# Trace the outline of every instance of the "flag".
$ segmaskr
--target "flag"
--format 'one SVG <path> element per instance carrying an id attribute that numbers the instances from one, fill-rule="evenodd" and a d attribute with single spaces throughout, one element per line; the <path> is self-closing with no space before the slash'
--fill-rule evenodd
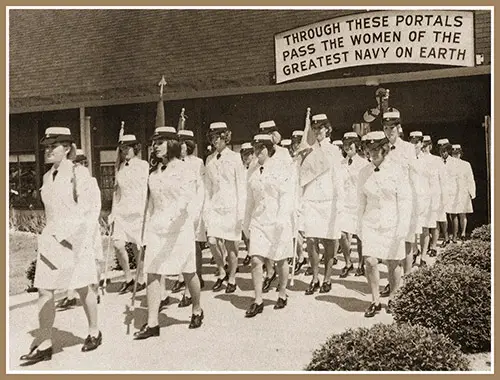
<path id="1" fill-rule="evenodd" d="M 164 87 L 167 83 L 164 76 L 163 75 L 158 85 L 160 88 L 160 96 L 159 100 L 157 104 L 157 111 L 156 115 L 155 128 L 165 126 L 165 113 L 163 101 L 163 89 Z"/>
<path id="2" fill-rule="evenodd" d="M 309 148 L 313 145 L 315 141 L 315 137 L 314 134 L 311 129 L 311 109 L 312 108 L 308 107 L 306 113 L 304 132 L 300 143 L 297 149 L 298 154 L 299 153 Z"/>

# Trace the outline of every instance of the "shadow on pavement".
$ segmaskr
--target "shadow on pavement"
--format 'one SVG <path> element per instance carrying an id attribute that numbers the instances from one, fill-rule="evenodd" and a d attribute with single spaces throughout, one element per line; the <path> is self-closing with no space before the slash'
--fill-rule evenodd
<path id="1" fill-rule="evenodd" d="M 366 308 L 370 307 L 371 301 L 364 301 L 357 298 L 349 297 L 340 297 L 332 295 L 328 295 L 320 295 L 316 297 L 317 300 L 322 301 L 333 303 L 337 305 L 343 309 L 350 312 L 364 312 Z"/>
<path id="2" fill-rule="evenodd" d="M 246 296 L 241 296 L 234 294 L 221 294 L 214 297 L 224 301 L 228 301 L 235 307 L 241 310 L 245 310 L 245 312 L 254 301 L 254 297 Z M 275 304 L 275 300 L 263 299 L 264 306 L 273 305 Z"/>
<path id="3" fill-rule="evenodd" d="M 139 330 L 143 325 L 147 323 L 148 312 L 146 308 L 136 308 L 133 312 L 127 307 L 123 315 L 125 315 L 124 325 L 127 326 L 127 335 L 129 334 L 133 335 L 133 332 L 128 331 L 133 321 L 133 326 L 135 330 Z M 174 318 L 170 317 L 165 314 L 166 310 L 163 310 L 159 315 L 159 320 L 158 318 L 160 328 L 178 324 L 189 324 L 189 319 L 185 320 L 178 320 Z M 188 318 L 190 318 L 190 313 L 187 313 Z"/>

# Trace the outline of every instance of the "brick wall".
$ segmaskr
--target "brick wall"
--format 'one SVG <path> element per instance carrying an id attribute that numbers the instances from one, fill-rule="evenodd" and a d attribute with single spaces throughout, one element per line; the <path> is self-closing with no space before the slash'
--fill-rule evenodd
<path id="1" fill-rule="evenodd" d="M 163 73 L 167 79 L 167 92 L 264 85 L 270 84 L 270 73 L 274 71 L 274 46 L 273 35 L 278 32 L 326 19 L 361 11 L 317 10 L 304 11 L 288 10 L 109 10 L 10 10 L 10 106 L 39 105 L 102 99 L 130 98 L 158 93 L 157 83 Z M 485 53 L 485 63 L 490 63 L 490 16 L 488 11 L 476 12 L 476 53 Z M 342 75 L 341 70 L 327 75 Z M 363 69 L 368 73 L 377 68 Z"/>

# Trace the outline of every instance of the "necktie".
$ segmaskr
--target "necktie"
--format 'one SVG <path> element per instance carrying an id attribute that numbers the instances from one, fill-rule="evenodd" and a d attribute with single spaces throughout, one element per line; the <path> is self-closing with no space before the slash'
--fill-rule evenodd
<path id="1" fill-rule="evenodd" d="M 127 160 L 125 163 L 125 166 L 129 166 L 129 162 Z"/>
<path id="2" fill-rule="evenodd" d="M 161 171 L 164 171 L 166 169 L 167 165 L 162 165 L 161 167 Z"/>
<path id="3" fill-rule="evenodd" d="M 221 153 L 218 153 L 216 157 L 218 161 L 221 157 Z"/>
<path id="4" fill-rule="evenodd" d="M 393 144 L 390 149 L 393 150 L 396 148 Z"/>
<path id="5" fill-rule="evenodd" d="M 446 164 L 447 160 L 445 158 L 444 160 L 444 164 Z"/>
<path id="6" fill-rule="evenodd" d="M 375 167 L 374 171 L 377 172 L 381 171 L 380 170 L 379 167 Z"/>
<path id="7" fill-rule="evenodd" d="M 262 166 L 258 169 L 260 170 L 260 174 L 262 174 L 264 167 Z"/>
<path id="8" fill-rule="evenodd" d="M 52 172 L 53 181 L 54 181 L 56 176 L 57 176 L 58 172 L 58 170 L 54 170 L 53 174 Z"/>
<path id="9" fill-rule="evenodd" d="M 353 161 L 352 158 L 349 158 L 348 163 L 348 165 L 351 165 Z"/>

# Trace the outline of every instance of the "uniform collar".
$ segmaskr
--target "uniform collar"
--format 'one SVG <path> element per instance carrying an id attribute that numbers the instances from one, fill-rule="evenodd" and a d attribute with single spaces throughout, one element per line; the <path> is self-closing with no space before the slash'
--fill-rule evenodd
<path id="1" fill-rule="evenodd" d="M 60 163 L 57 170 L 53 164 L 51 168 L 51 173 L 52 173 L 56 170 L 59 172 L 68 170 L 74 165 L 73 162 L 67 159 L 63 159 Z"/>

